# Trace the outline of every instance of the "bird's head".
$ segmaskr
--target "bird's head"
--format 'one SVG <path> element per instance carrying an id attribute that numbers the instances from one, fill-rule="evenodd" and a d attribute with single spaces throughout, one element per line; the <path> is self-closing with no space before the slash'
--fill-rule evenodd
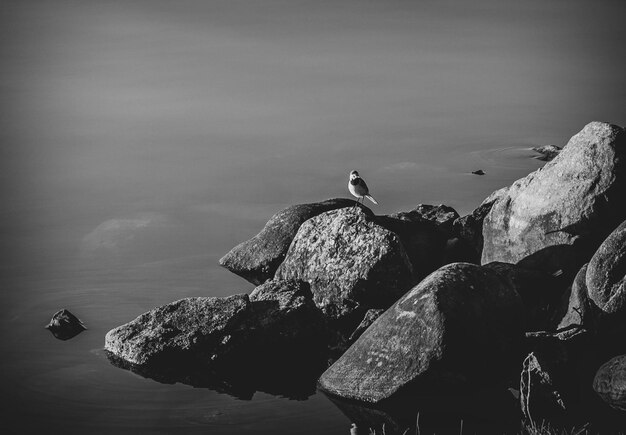
<path id="1" fill-rule="evenodd" d="M 351 181 L 352 179 L 359 178 L 359 174 L 356 170 L 352 170 L 354 171 L 351 171 L 350 176 Z"/>

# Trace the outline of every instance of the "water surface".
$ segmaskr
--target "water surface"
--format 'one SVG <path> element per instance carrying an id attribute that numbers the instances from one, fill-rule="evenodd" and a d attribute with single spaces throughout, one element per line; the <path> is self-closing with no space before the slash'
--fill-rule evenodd
<path id="1" fill-rule="evenodd" d="M 3 206 L 0 212 L 1 270 L 3 414 L 16 433 L 36 429 L 86 433 L 172 433 L 176 428 L 186 433 L 347 433 L 350 419 L 321 393 L 301 402 L 259 392 L 250 401 L 182 384 L 162 384 L 112 366 L 101 352 L 105 332 L 156 306 L 189 296 L 220 296 L 252 291 L 252 285 L 218 267 L 217 260 L 234 245 L 255 234 L 272 214 L 291 204 L 347 195 L 347 173 L 357 168 L 381 205 L 374 210 L 381 214 L 410 209 L 419 203 L 448 204 L 467 214 L 491 192 L 543 165 L 532 157 L 531 146 L 563 144 L 589 121 L 603 120 L 626 125 L 623 46 L 623 3 L 619 1 L 437 1 L 131 1 L 3 1 L 0 9 L 0 172 Z M 89 330 L 67 342 L 57 341 L 43 327 L 53 313 L 64 306 L 85 321 Z M 486 171 L 485 177 L 470 175 L 476 168 Z"/>

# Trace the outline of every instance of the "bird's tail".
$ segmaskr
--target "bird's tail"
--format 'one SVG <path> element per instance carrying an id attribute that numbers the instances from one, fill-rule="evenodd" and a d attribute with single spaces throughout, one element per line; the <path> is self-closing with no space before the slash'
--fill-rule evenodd
<path id="1" fill-rule="evenodd" d="M 370 195 L 365 195 L 365 197 L 369 199 L 372 202 L 377 205 L 378 205 L 378 202 Z"/>

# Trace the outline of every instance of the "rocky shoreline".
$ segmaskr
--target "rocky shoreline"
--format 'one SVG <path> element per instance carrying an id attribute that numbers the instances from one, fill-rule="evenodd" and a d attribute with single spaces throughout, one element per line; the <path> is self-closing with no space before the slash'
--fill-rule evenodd
<path id="1" fill-rule="evenodd" d="M 583 128 L 545 166 L 491 195 L 471 213 L 462 217 L 449 206 L 420 205 L 412 210 L 379 217 L 366 207 L 344 198 L 291 206 L 272 217 L 260 234 L 230 250 L 219 264 L 257 286 L 250 295 L 188 298 L 158 307 L 106 333 L 105 346 L 115 364 L 154 378 L 177 369 L 168 379 L 178 382 L 189 381 L 190 373 L 205 374 L 209 385 L 245 377 L 255 388 L 268 390 L 267 373 L 314 390 L 316 379 L 321 390 L 337 398 L 379 405 L 409 394 L 459 393 L 489 386 L 504 394 L 508 388 L 518 392 L 519 414 L 533 421 L 577 412 L 594 399 L 620 410 L 626 406 L 626 358 L 611 359 L 626 353 L 626 211 L 626 132 L 622 127 L 594 121 Z"/>

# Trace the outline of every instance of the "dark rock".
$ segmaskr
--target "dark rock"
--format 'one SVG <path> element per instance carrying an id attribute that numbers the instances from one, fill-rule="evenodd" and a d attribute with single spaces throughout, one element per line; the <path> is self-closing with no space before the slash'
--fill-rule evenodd
<path id="1" fill-rule="evenodd" d="M 597 372 L 593 382 L 593 389 L 604 401 L 612 407 L 626 412 L 626 355 L 621 355 L 611 359 L 600 367 Z"/>
<path id="2" fill-rule="evenodd" d="M 563 293 L 558 284 L 558 280 L 551 275 L 541 271 L 528 269 L 513 264 L 497 262 L 493 262 L 485 265 L 483 267 L 490 269 L 497 273 L 513 287 L 521 297 L 525 308 L 525 322 L 527 329 L 532 331 L 548 329 L 552 324 L 552 318 L 553 314 L 552 309 L 559 301 Z"/>
<path id="3" fill-rule="evenodd" d="M 485 175 L 485 172 L 483 170 L 479 169 L 479 170 L 472 171 L 472 174 L 477 175 Z"/>
<path id="4" fill-rule="evenodd" d="M 586 275 L 586 281 L 589 297 L 593 302 L 605 315 L 606 320 L 613 318 L 624 318 L 626 311 L 626 220 L 605 239 L 591 259 Z"/>
<path id="5" fill-rule="evenodd" d="M 557 157 L 542 168 L 515 182 L 502 197 L 494 203 L 483 224 L 483 237 L 485 241 L 482 254 L 482 263 L 497 261 L 515 263 L 540 251 L 560 248 L 559 255 L 544 257 L 553 263 L 544 265 L 545 270 L 563 270 L 566 275 L 573 275 L 591 256 L 595 250 L 613 228 L 626 217 L 626 208 L 617 206 L 625 198 L 626 176 L 626 135 L 623 128 L 605 123 L 592 122 L 571 139 Z"/>
<path id="6" fill-rule="evenodd" d="M 293 280 L 284 281 L 278 280 L 273 280 L 259 286 L 250 294 L 250 299 L 254 313 L 255 320 L 253 327 L 263 331 L 253 345 L 263 352 L 294 352 L 298 349 L 307 352 L 313 352 L 315 348 L 321 354 L 321 347 L 326 344 L 327 334 L 325 320 L 321 310 L 315 305 L 309 284 L 303 281 Z"/>
<path id="7" fill-rule="evenodd" d="M 520 377 L 520 402 L 523 415 L 527 420 L 534 421 L 540 421 L 562 415 L 566 411 L 566 407 L 562 397 L 555 385 L 549 369 L 550 364 L 549 361 L 534 353 L 530 353 L 525 359 Z"/>
<path id="8" fill-rule="evenodd" d="M 587 294 L 586 277 L 588 264 L 585 264 L 578 272 L 570 289 L 565 294 L 561 305 L 561 309 L 556 312 L 556 330 L 566 330 L 558 334 L 558 338 L 562 340 L 567 340 L 572 338 L 589 330 L 593 321 L 591 317 L 591 308 Z M 581 327 L 574 328 L 577 324 Z"/>
<path id="9" fill-rule="evenodd" d="M 436 205 L 418 204 L 414 209 L 408 212 L 403 212 L 391 215 L 393 217 L 413 219 L 416 217 L 422 218 L 424 220 L 430 221 L 447 231 L 451 231 L 454 220 L 460 217 L 458 213 L 454 208 L 442 204 L 435 206 Z"/>
<path id="10" fill-rule="evenodd" d="M 383 309 L 369 309 L 365 314 L 364 318 L 354 331 L 350 336 L 348 342 L 352 343 L 362 335 L 376 319 L 386 311 Z"/>
<path id="11" fill-rule="evenodd" d="M 478 383 L 484 385 L 494 382 L 509 374 L 523 333 L 523 305 L 519 296 L 509 283 L 492 270 L 468 263 L 456 263 L 445 266 L 434 272 L 406 294 L 372 324 L 361 336 L 320 378 L 319 385 L 324 391 L 341 397 L 375 403 L 390 398 L 404 389 L 422 393 L 460 388 Z"/>
<path id="12" fill-rule="evenodd" d="M 83 325 L 82 321 L 69 311 L 65 309 L 62 309 L 54 314 L 48 325 L 44 326 L 54 335 L 55 338 L 62 340 L 69 340 L 88 328 Z"/>
<path id="13" fill-rule="evenodd" d="M 263 230 L 251 239 L 239 244 L 219 260 L 219 264 L 224 267 L 254 284 L 258 285 L 272 278 L 276 270 L 283 260 L 292 241 L 302 223 L 311 218 L 327 211 L 341 208 L 354 206 L 355 202 L 348 199 L 338 198 L 316 203 L 293 205 L 276 214 L 268 221 Z M 372 213 L 367 207 L 360 205 L 358 206 L 367 213 Z"/>
<path id="14" fill-rule="evenodd" d="M 346 320 L 350 332 L 356 326 L 366 311 L 371 308 L 385 308 L 389 306 L 410 287 L 413 279 L 413 270 L 404 248 L 396 234 L 378 225 L 374 219 L 359 209 L 341 209 L 324 213 L 308 220 L 302 225 L 289 249 L 285 259 L 276 272 L 277 279 L 296 279 L 309 282 L 316 305 L 322 309 L 328 318 Z"/>
<path id="15" fill-rule="evenodd" d="M 560 153 L 561 149 L 560 147 L 553 145 L 544 145 L 546 146 L 534 147 L 533 146 L 532 150 L 540 154 L 540 156 L 536 156 L 535 159 L 543 161 L 551 161 Z"/>
<path id="16" fill-rule="evenodd" d="M 410 212 L 386 216 L 378 216 L 374 219 L 376 223 L 394 233 L 398 236 L 405 250 L 413 269 L 413 281 L 411 284 L 417 283 L 427 275 L 444 264 L 447 235 L 435 222 L 427 220 L 416 214 Z"/>
<path id="17" fill-rule="evenodd" d="M 472 213 L 456 219 L 453 224 L 453 229 L 458 238 L 452 240 L 449 250 L 451 258 L 457 257 L 466 257 L 467 262 L 479 264 L 483 247 L 483 241 L 482 228 L 484 219 L 497 199 L 505 194 L 508 188 L 503 188 L 494 192 L 487 198 Z"/>
<path id="18" fill-rule="evenodd" d="M 180 365 L 205 365 L 222 363 L 227 364 L 237 357 L 232 352 L 246 347 L 241 344 L 247 341 L 246 323 L 252 315 L 248 294 L 231 296 L 226 298 L 206 297 L 186 298 L 154 309 L 141 315 L 134 320 L 107 332 L 105 339 L 105 350 L 128 362 L 139 365 L 168 363 L 172 361 Z"/>

